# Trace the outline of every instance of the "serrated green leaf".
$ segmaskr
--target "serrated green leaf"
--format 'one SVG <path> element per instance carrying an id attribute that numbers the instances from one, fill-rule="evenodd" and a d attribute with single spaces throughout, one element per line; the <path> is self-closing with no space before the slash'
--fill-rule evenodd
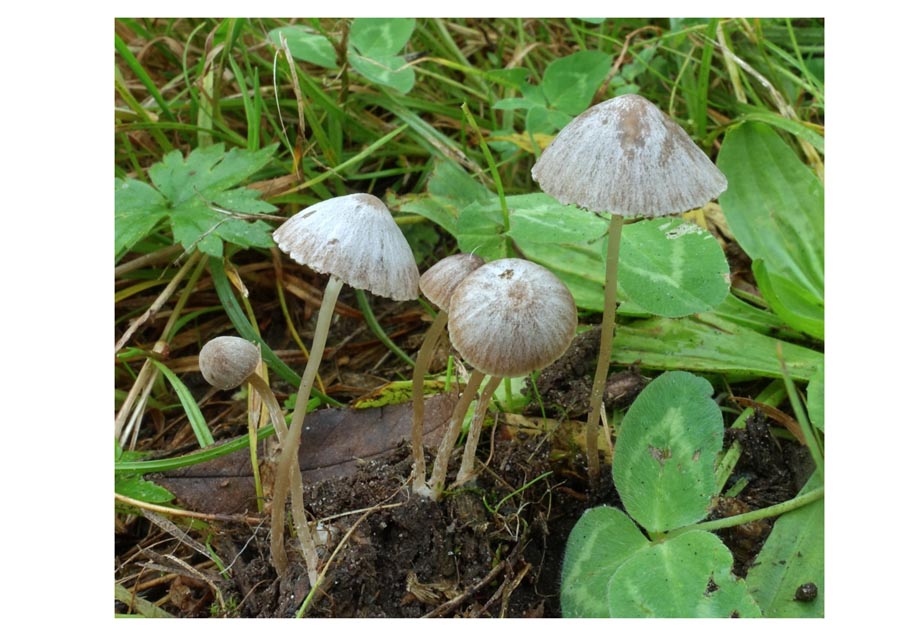
<path id="1" fill-rule="evenodd" d="M 612 59 L 610 55 L 596 51 L 580 51 L 549 63 L 545 71 L 541 87 L 550 107 L 572 116 L 576 116 L 588 108 L 594 95 L 611 68 Z"/>
<path id="2" fill-rule="evenodd" d="M 163 196 L 150 185 L 134 179 L 124 179 L 115 178 L 115 253 L 117 258 L 150 233 L 168 214 L 168 206 Z"/>
<path id="3" fill-rule="evenodd" d="M 297 25 L 291 25 L 274 29 L 268 33 L 269 40 L 280 47 L 282 35 L 292 56 L 296 59 L 314 64 L 327 69 L 334 69 L 338 68 L 336 53 L 331 43 L 327 38 L 308 27 Z"/>
<path id="4" fill-rule="evenodd" d="M 148 503 L 161 504 L 174 500 L 175 496 L 170 492 L 164 488 L 151 482 L 144 480 L 140 475 L 134 474 L 116 474 L 114 487 L 117 494 Z"/>
<path id="5" fill-rule="evenodd" d="M 268 203 L 260 198 L 261 193 L 257 190 L 246 188 L 239 188 L 222 192 L 215 195 L 212 202 L 221 207 L 226 211 L 241 213 L 245 214 L 268 213 L 276 212 L 278 208 Z"/>
<path id="6" fill-rule="evenodd" d="M 348 57 L 351 67 L 363 76 L 372 82 L 392 88 L 403 94 L 409 93 L 415 82 L 415 74 L 413 68 L 400 56 L 375 56 L 371 55 L 365 56 L 353 52 L 349 52 Z"/>
<path id="7" fill-rule="evenodd" d="M 619 567 L 636 553 L 648 546 L 648 542 L 641 531 L 627 515 L 617 509 L 609 507 L 598 507 L 585 511 L 568 536 L 562 571 L 560 600 L 563 617 L 609 618 L 608 592 L 610 579 Z"/>
<path id="8" fill-rule="evenodd" d="M 408 41 L 415 27 L 415 18 L 356 18 L 351 25 L 349 36 L 349 46 L 363 56 L 374 57 L 382 57 L 394 55 L 401 51 Z"/>
<path id="9" fill-rule="evenodd" d="M 760 607 L 765 617 L 824 617 L 824 497 L 801 508 L 789 512 L 779 517 L 747 576 L 748 588 Z M 818 588 L 815 600 L 805 602 L 794 600 L 798 586 L 812 582 Z M 800 493 L 804 493 L 821 486 L 821 480 L 815 474 Z"/>
<path id="10" fill-rule="evenodd" d="M 733 560 L 730 550 L 714 535 L 704 531 L 691 531 L 641 550 L 621 565 L 609 581 L 609 608 L 611 617 L 697 618 L 760 617 L 760 610 L 749 593 L 745 582 L 734 577 L 731 572 Z"/>
<path id="11" fill-rule="evenodd" d="M 631 300 L 648 313 L 669 317 L 680 317 L 713 309 L 727 297 L 730 286 L 729 267 L 722 248 L 711 234 L 694 224 L 671 218 L 657 218 L 629 224 L 623 230 L 619 263 L 619 284 Z"/>
<path id="12" fill-rule="evenodd" d="M 646 386 L 629 409 L 620 427 L 612 469 L 613 479 L 627 513 L 647 530 L 656 533 L 678 528 L 700 520 L 707 515 L 712 496 L 716 493 L 715 470 L 716 454 L 721 451 L 724 431 L 721 411 L 712 399 L 713 389 L 707 380 L 683 371 L 670 371 L 659 376 Z"/>

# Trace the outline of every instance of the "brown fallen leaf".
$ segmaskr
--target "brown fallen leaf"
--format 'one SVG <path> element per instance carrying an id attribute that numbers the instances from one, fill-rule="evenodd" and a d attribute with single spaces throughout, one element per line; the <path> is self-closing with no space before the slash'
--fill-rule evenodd
<path id="1" fill-rule="evenodd" d="M 308 414 L 305 418 L 302 443 L 299 456 L 305 486 L 327 479 L 353 476 L 360 461 L 368 461 L 388 453 L 404 440 L 408 441 L 411 423 L 412 403 L 405 403 L 381 408 L 353 409 L 323 409 Z M 239 514 L 257 510 L 249 450 L 245 449 L 207 462 L 162 473 L 147 475 L 148 479 L 167 489 L 177 497 L 179 504 L 190 510 L 213 514 Z M 432 448 L 439 444 L 458 397 L 457 393 L 445 393 L 425 399 L 425 444 Z"/>

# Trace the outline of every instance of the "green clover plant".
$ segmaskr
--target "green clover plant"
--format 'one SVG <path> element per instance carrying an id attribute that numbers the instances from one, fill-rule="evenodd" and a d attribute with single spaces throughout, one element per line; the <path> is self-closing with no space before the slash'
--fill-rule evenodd
<path id="1" fill-rule="evenodd" d="M 562 573 L 561 606 L 565 617 L 753 617 L 797 613 L 813 616 L 822 605 L 787 606 L 786 591 L 795 580 L 814 580 L 821 586 L 823 550 L 820 516 L 822 490 L 813 479 L 801 495 L 786 503 L 738 517 L 703 522 L 718 492 L 716 467 L 723 440 L 722 412 L 712 398 L 713 388 L 704 378 L 674 370 L 660 375 L 644 389 L 622 420 L 612 467 L 613 479 L 625 510 L 603 506 L 586 511 L 569 535 Z M 768 563 L 746 581 L 732 575 L 732 553 L 711 530 L 738 524 L 784 512 L 773 533 L 772 554 L 761 554 L 758 562 Z M 794 530 L 818 523 L 819 531 L 798 538 Z"/>

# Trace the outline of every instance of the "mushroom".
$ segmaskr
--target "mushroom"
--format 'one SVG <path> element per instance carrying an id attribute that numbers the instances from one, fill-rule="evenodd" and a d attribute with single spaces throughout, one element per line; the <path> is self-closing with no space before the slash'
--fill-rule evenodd
<path id="1" fill-rule="evenodd" d="M 566 286 L 550 270 L 526 260 L 510 258 L 497 260 L 484 265 L 472 272 L 456 287 L 451 299 L 448 323 L 450 340 L 459 355 L 474 368 L 462 397 L 454 409 L 449 427 L 436 457 L 430 484 L 438 493 L 443 488 L 450 454 L 467 410 L 485 376 L 491 376 L 481 396 L 471 423 L 462 461 L 454 484 L 461 485 L 474 476 L 474 456 L 484 416 L 494 391 L 503 378 L 522 376 L 552 363 L 564 353 L 575 334 L 577 317 L 574 299 Z"/>
<path id="2" fill-rule="evenodd" d="M 397 300 L 411 300 L 417 298 L 419 277 L 414 257 L 408 243 L 384 203 L 376 197 L 366 194 L 354 194 L 325 200 L 305 209 L 288 220 L 272 234 L 276 244 L 295 261 L 330 277 L 323 294 L 313 342 L 299 387 L 290 426 L 277 469 L 273 497 L 272 521 L 274 558 L 275 536 L 283 539 L 283 516 L 291 466 L 297 463 L 303 424 L 310 392 L 322 358 L 333 311 L 343 284 Z M 317 561 L 307 558 L 307 567 L 312 585 L 315 581 Z M 294 517 L 298 529 L 305 520 Z M 284 566 L 277 570 L 280 576 L 287 572 Z"/>
<path id="3" fill-rule="evenodd" d="M 432 360 L 437 342 L 447 323 L 451 295 L 460 282 L 469 274 L 484 264 L 484 260 L 475 254 L 457 254 L 443 258 L 425 272 L 420 278 L 419 287 L 423 295 L 439 308 L 439 312 L 426 332 L 423 342 L 416 359 L 413 377 L 413 413 L 411 433 L 411 443 L 414 460 L 413 473 L 413 491 L 422 496 L 433 496 L 432 491 L 426 483 L 424 445 L 424 378 Z"/>
<path id="4" fill-rule="evenodd" d="M 289 432 L 281 409 L 270 387 L 255 370 L 262 356 L 257 346 L 243 338 L 231 336 L 220 336 L 209 341 L 202 348 L 199 355 L 200 372 L 208 383 L 221 390 L 230 390 L 248 382 L 259 394 L 270 415 L 279 442 L 283 445 Z M 298 534 L 306 562 L 317 560 L 314 543 L 305 516 L 303 501 L 302 474 L 298 463 L 294 463 L 290 476 L 292 513 L 295 519 L 303 519 L 297 524 Z M 282 538 L 276 547 L 278 532 L 273 532 L 273 559 L 278 567 L 287 568 L 287 557 L 283 544 L 283 532 L 279 532 Z"/>
<path id="5" fill-rule="evenodd" d="M 624 217 L 653 217 L 679 213 L 700 207 L 727 189 L 727 179 L 681 127 L 643 96 L 628 94 L 605 101 L 587 110 L 563 128 L 533 167 L 532 176 L 543 191 L 565 204 L 574 204 L 596 213 L 609 212 L 611 217 L 608 233 L 604 306 L 598 363 L 591 395 L 587 432 L 588 471 L 593 482 L 600 472 L 597 441 L 607 374 L 609 369 L 615 320 L 618 256 Z M 604 431 L 611 449 L 613 439 L 603 416 Z"/>

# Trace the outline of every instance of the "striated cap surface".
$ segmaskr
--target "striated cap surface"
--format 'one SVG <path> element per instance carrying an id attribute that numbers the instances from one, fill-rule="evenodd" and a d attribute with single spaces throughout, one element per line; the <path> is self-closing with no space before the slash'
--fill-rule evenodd
<path id="1" fill-rule="evenodd" d="M 418 296 L 419 274 L 411 248 L 382 200 L 367 194 L 353 194 L 323 201 L 305 209 L 284 222 L 273 234 L 276 244 L 295 261 L 324 274 L 332 275 L 355 288 L 369 291 L 377 295 L 397 300 L 412 300 Z"/>
<path id="2" fill-rule="evenodd" d="M 728 187 L 726 178 L 683 129 L 648 100 L 638 95 L 628 94 L 605 101 L 587 110 L 563 128 L 532 169 L 532 176 L 543 191 L 565 204 L 574 204 L 595 212 L 611 212 L 626 216 L 652 217 L 683 212 L 700 207 L 716 197 Z"/>
<path id="3" fill-rule="evenodd" d="M 450 301 L 453 292 L 460 282 L 469 274 L 484 264 L 484 259 L 474 254 L 455 254 L 442 259 L 421 275 L 419 287 L 425 297 L 443 311 L 449 311 Z"/>
<path id="4" fill-rule="evenodd" d="M 451 343 L 468 363 L 485 374 L 503 377 L 522 376 L 550 364 L 565 352 L 575 334 L 577 317 L 574 299 L 566 286 L 550 270 L 529 261 L 513 258 L 493 261 L 473 271 L 457 286 L 451 298 L 448 326 Z"/>
<path id="5" fill-rule="evenodd" d="M 199 366 L 204 379 L 211 385 L 222 390 L 230 390 L 243 384 L 255 371 L 261 357 L 259 350 L 256 345 L 240 337 L 228 336 L 220 336 L 209 341 L 202 348 L 199 355 Z"/>

